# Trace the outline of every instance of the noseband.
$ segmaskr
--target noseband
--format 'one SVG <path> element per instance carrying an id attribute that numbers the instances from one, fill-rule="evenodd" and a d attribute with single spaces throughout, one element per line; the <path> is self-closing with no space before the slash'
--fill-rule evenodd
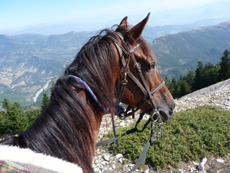
<path id="1" fill-rule="evenodd" d="M 131 107 L 129 106 L 126 111 L 122 111 L 117 115 L 121 118 L 119 119 L 124 119 L 129 116 L 132 115 L 134 119 L 134 113 L 138 110 L 150 99 L 151 102 L 154 109 L 149 112 L 142 112 L 139 117 L 134 128 L 126 132 L 119 137 L 116 137 L 112 139 L 110 139 L 103 141 L 97 143 L 96 146 L 100 146 L 116 141 L 120 138 L 135 132 L 139 133 L 144 131 L 148 124 L 151 122 L 151 133 L 150 137 L 145 146 L 141 154 L 133 168 L 127 173 L 130 173 L 136 170 L 142 163 L 144 159 L 151 144 L 156 140 L 160 138 L 161 134 L 161 129 L 163 122 L 160 114 L 158 110 L 155 102 L 153 98 L 153 95 L 162 88 L 165 83 L 163 80 L 160 85 L 155 89 L 151 92 L 149 88 L 142 73 L 140 65 L 137 62 L 133 54 L 140 45 L 138 44 L 134 47 L 131 49 L 127 42 L 125 40 L 122 34 L 118 32 L 115 32 L 126 45 L 130 50 L 129 49 L 129 53 L 132 55 L 130 56 L 129 57 L 127 65 L 125 59 L 125 58 L 119 45 L 115 42 L 114 43 L 119 54 L 123 68 L 122 66 L 122 75 L 123 79 L 121 81 L 121 87 L 120 94 L 116 102 L 116 105 L 119 105 L 124 95 L 124 91 L 127 84 L 128 83 L 127 76 L 128 75 L 131 80 L 138 86 L 144 95 L 144 97 L 141 103 L 137 108 Z M 129 67 L 130 57 L 131 57 L 136 69 L 137 69 L 141 82 L 133 75 L 129 69 Z M 151 115 L 149 119 L 145 124 L 142 130 L 138 130 L 137 126 L 142 119 L 145 113 L 147 113 Z M 156 121 L 160 122 L 158 129 L 155 125 Z M 157 128 L 157 132 L 156 137 L 153 137 L 153 136 L 155 132 Z M 114 123 L 113 121 L 114 133 L 115 135 L 115 130 Z M 128 113 L 130 109 L 132 109 L 131 113 Z M 156 114 L 157 118 L 155 120 L 154 117 Z"/>
<path id="2" fill-rule="evenodd" d="M 118 105 L 121 101 L 123 97 L 125 88 L 128 82 L 127 78 L 127 74 L 131 80 L 137 85 L 142 92 L 144 96 L 143 100 L 142 101 L 138 107 L 136 108 L 130 106 L 127 110 L 122 112 L 118 114 L 118 117 L 123 120 L 124 119 L 127 117 L 132 115 L 133 119 L 136 111 L 137 111 L 142 107 L 143 107 L 146 102 L 150 99 L 151 103 L 152 103 L 153 109 L 153 110 L 147 113 L 152 114 L 157 114 L 158 117 L 160 122 L 162 122 L 162 120 L 154 100 L 153 97 L 153 96 L 156 92 L 162 88 L 165 83 L 164 80 L 161 83 L 158 87 L 151 91 L 150 92 L 149 86 L 148 86 L 144 77 L 140 66 L 137 62 L 135 58 L 134 54 L 133 54 L 140 45 L 141 44 L 138 44 L 134 47 L 131 49 L 127 42 L 125 40 L 122 34 L 118 32 L 114 32 L 117 33 L 120 38 L 127 46 L 130 50 L 129 53 L 130 51 L 131 56 L 129 56 L 128 63 L 126 63 L 125 58 L 119 45 L 115 42 L 114 43 L 114 44 L 116 47 L 119 54 L 120 59 L 121 59 L 123 75 L 123 80 L 121 80 L 121 87 L 120 94 L 117 100 L 116 105 Z M 138 72 L 141 82 L 133 75 L 129 69 L 129 67 L 130 57 L 131 57 L 135 67 Z M 132 110 L 133 111 L 129 112 L 131 108 Z"/>

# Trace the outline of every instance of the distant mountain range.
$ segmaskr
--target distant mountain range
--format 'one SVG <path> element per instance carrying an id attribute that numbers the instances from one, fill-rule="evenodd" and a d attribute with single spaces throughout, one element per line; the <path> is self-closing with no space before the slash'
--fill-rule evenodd
<path id="1" fill-rule="evenodd" d="M 38 34 L 6 35 L 0 35 L 0 102 L 5 98 L 10 99 L 10 101 L 16 101 L 24 105 L 29 105 L 33 103 L 33 100 L 39 100 L 42 96 L 41 92 L 43 88 L 46 89 L 48 84 L 50 84 L 51 78 L 55 79 L 62 74 L 65 68 L 72 60 L 84 43 L 88 41 L 90 37 L 97 34 L 99 32 L 74 32 L 72 31 L 65 34 L 47 36 Z M 206 62 L 217 63 L 222 55 L 225 49 L 230 49 L 230 22 L 228 21 L 213 26 L 209 26 L 180 32 L 178 31 L 189 29 L 196 26 L 175 26 L 153 27 L 147 27 L 142 35 L 150 42 L 150 45 L 156 56 L 159 62 L 158 68 L 162 76 L 177 77 L 181 74 L 185 74 L 190 67 L 196 67 L 197 61 L 199 60 Z M 167 35 L 159 36 L 162 34 L 169 34 Z"/>
<path id="2" fill-rule="evenodd" d="M 186 31 L 180 32 L 176 34 L 164 35 L 155 39 L 150 45 L 160 63 L 159 64 L 159 69 L 163 77 L 167 75 L 169 78 L 176 77 L 182 74 L 186 74 L 188 70 L 192 67 L 196 67 L 198 61 L 201 61 L 205 63 L 209 62 L 215 64 L 219 62 L 222 55 L 225 49 L 230 49 L 230 21 L 226 21 L 217 25 L 204 27 Z"/>
<path id="3" fill-rule="evenodd" d="M 144 30 L 142 36 L 150 43 L 156 38 L 162 36 L 162 35 L 171 34 L 175 34 L 182 31 L 186 31 L 192 29 L 198 28 L 206 26 L 210 26 L 218 24 L 224 21 L 226 21 L 222 18 L 217 18 L 215 19 L 207 19 L 196 21 L 195 23 L 183 25 L 169 25 L 159 26 L 151 27 L 147 25 Z M 230 19 L 230 18 L 228 18 L 226 19 Z"/>

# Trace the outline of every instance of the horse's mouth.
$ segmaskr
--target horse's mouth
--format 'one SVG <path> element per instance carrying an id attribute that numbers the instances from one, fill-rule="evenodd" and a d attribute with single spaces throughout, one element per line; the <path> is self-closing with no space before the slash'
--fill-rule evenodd
<path id="1" fill-rule="evenodd" d="M 151 117 L 153 114 L 153 120 L 157 122 L 165 122 L 165 121 L 170 119 L 173 117 L 169 117 L 164 111 L 159 110 L 158 113 L 157 113 L 153 111 L 152 111 L 148 113 Z"/>
<path id="2" fill-rule="evenodd" d="M 166 115 L 165 111 L 163 111 L 159 110 L 159 113 L 162 120 L 164 123 L 166 120 L 170 120 L 172 118 L 173 112 L 174 111 L 169 111 Z"/>
<path id="3" fill-rule="evenodd" d="M 175 107 L 175 103 L 174 106 L 171 108 L 166 108 L 166 110 L 163 106 L 163 108 L 158 108 L 158 109 L 146 112 L 149 116 L 150 114 L 150 118 L 153 114 L 153 120 L 157 121 L 158 122 L 164 122 L 171 119 L 173 115 L 173 111 Z"/>
<path id="4" fill-rule="evenodd" d="M 164 109 L 158 109 L 160 116 L 163 122 L 167 121 L 165 120 L 170 120 L 171 119 L 173 115 L 173 111 L 175 107 L 175 102 L 172 107 L 167 109 L 168 108 Z"/>

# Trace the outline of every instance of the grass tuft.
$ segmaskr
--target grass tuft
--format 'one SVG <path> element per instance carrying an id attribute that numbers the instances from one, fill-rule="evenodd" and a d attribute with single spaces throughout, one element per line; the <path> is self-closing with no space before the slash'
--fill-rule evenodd
<path id="1" fill-rule="evenodd" d="M 209 106 L 203 106 L 194 109 L 190 109 L 186 111 L 175 113 L 172 119 L 164 123 L 162 127 L 162 134 L 161 139 L 157 140 L 151 145 L 143 164 L 149 164 L 159 170 L 169 165 L 177 167 L 181 161 L 187 162 L 193 160 L 199 160 L 204 157 L 219 156 L 224 156 L 228 153 L 230 153 L 230 111 L 222 110 L 220 108 Z M 115 143 L 109 144 L 110 152 L 117 153 L 121 153 L 130 160 L 136 162 L 140 155 L 150 135 L 150 124 L 148 127 L 143 133 L 136 133 L 123 137 L 119 141 L 120 147 L 117 147 Z M 128 127 L 117 130 L 117 135 L 119 136 L 129 129 L 133 128 L 136 124 L 133 124 Z M 113 133 L 111 130 L 102 140 L 113 138 Z M 141 129 L 146 121 L 142 121 L 138 127 Z"/>

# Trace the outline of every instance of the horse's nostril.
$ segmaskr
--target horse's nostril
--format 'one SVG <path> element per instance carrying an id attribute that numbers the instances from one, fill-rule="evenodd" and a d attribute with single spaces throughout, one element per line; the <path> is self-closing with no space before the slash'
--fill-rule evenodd
<path id="1" fill-rule="evenodd" d="M 176 106 L 175 102 L 174 101 L 173 104 L 172 111 Z"/>
<path id="2" fill-rule="evenodd" d="M 176 105 L 175 102 L 174 102 L 172 106 L 169 110 L 169 115 L 172 117 L 174 111 L 173 111 Z"/>
<path id="3" fill-rule="evenodd" d="M 162 118 L 163 122 L 169 119 L 170 119 L 170 117 L 167 113 L 163 111 L 159 111 L 160 114 Z"/>

